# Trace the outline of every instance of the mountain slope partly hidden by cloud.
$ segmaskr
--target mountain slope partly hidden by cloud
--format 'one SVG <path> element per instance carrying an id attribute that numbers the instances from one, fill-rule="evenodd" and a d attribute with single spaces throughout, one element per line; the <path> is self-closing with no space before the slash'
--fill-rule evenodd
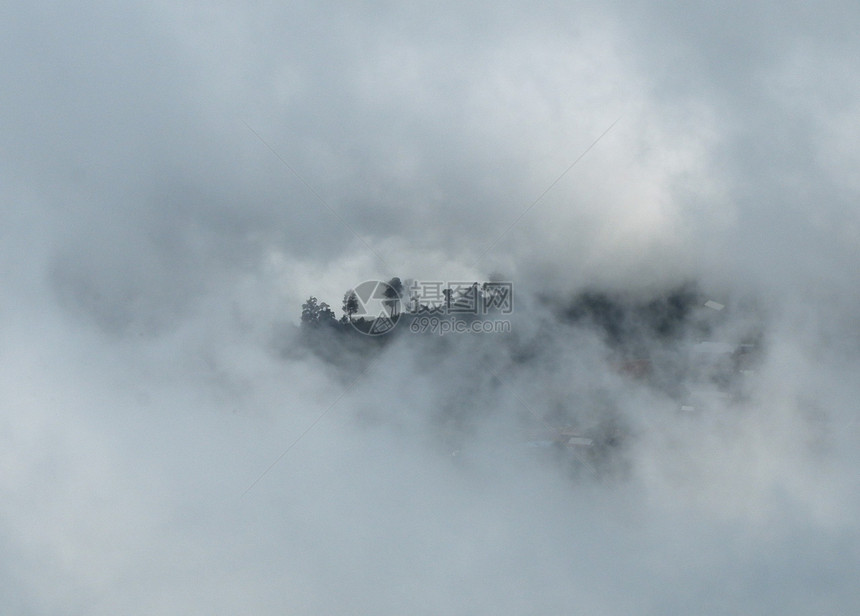
<path id="1" fill-rule="evenodd" d="M 628 1 L 532 7 L 518 2 L 389 6 L 381 4 L 201 5 L 12 5 L 5 13 L 0 40 L 0 544 L 0 612 L 25 614 L 370 613 L 821 614 L 857 612 L 860 553 L 858 273 L 858 9 L 849 3 L 660 6 Z M 301 304 L 312 294 L 339 311 L 344 292 L 363 281 L 396 277 L 438 282 L 511 281 L 515 299 L 510 332 L 442 336 L 397 330 L 382 341 L 354 334 L 311 334 L 300 325 Z"/>

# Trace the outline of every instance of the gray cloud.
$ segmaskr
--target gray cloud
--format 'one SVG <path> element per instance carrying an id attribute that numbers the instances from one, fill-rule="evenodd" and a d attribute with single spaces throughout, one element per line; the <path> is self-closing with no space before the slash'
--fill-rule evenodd
<path id="1" fill-rule="evenodd" d="M 477 3 L 399 7 L 376 4 L 67 6 L 33 3 L 7 9 L 0 38 L 0 276 L 0 497 L 0 610 L 10 613 L 558 613 L 842 613 L 856 611 L 858 555 L 856 262 L 857 9 L 840 3 L 660 6 L 634 2 L 532 6 Z M 766 345 L 744 401 L 727 403 L 716 388 L 679 380 L 707 410 L 679 416 L 678 394 L 619 373 L 619 354 L 599 327 L 565 317 L 564 309 L 582 289 L 597 289 L 635 305 L 691 279 L 727 307 L 712 336 L 736 343 L 760 326 Z M 393 276 L 484 281 L 495 271 L 514 281 L 518 301 L 512 335 L 440 338 L 404 334 L 375 354 L 360 346 L 344 349 L 340 368 L 304 347 L 296 327 L 302 301 L 312 293 L 339 309 L 342 292 L 360 280 Z M 620 466 L 599 480 L 511 444 L 545 422 L 601 429 L 608 415 L 627 432 Z M 698 334 L 694 322 L 669 344 L 644 333 L 640 342 L 672 378 Z M 536 204 L 535 200 L 619 117 L 620 121 Z"/>

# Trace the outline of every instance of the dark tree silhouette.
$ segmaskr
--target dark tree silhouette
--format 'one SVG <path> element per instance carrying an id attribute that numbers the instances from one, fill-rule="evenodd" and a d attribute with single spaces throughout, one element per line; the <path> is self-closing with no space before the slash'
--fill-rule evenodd
<path id="1" fill-rule="evenodd" d="M 312 296 L 302 305 L 302 311 L 301 320 L 303 325 L 313 325 L 317 323 L 319 319 L 320 306 L 316 297 Z"/>
<path id="2" fill-rule="evenodd" d="M 344 296 L 342 309 L 347 322 L 351 321 L 359 309 L 359 301 L 354 290 L 349 290 Z"/>
<path id="3" fill-rule="evenodd" d="M 398 277 L 394 277 L 387 283 L 388 287 L 385 289 L 384 294 L 387 299 L 385 301 L 391 315 L 396 316 L 399 312 L 399 305 L 403 290 L 403 285 L 401 279 Z"/>
<path id="4" fill-rule="evenodd" d="M 318 324 L 334 324 L 336 321 L 336 317 L 334 312 L 328 304 L 324 302 L 322 302 L 319 307 Z"/>
<path id="5" fill-rule="evenodd" d="M 320 303 L 316 297 L 312 296 L 302 305 L 301 323 L 303 327 L 317 327 L 323 324 L 336 324 L 335 315 L 328 304 L 324 302 Z"/>
<path id="6" fill-rule="evenodd" d="M 446 313 L 450 313 L 451 309 L 452 299 L 452 290 L 449 288 L 445 288 L 442 292 L 445 299 L 445 309 Z"/>

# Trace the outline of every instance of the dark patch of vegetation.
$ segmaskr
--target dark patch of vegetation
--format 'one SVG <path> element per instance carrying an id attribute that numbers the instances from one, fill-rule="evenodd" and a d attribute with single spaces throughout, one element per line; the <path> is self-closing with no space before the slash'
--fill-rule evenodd
<path id="1" fill-rule="evenodd" d="M 617 374 L 668 398 L 680 410 L 693 407 L 700 390 L 716 389 L 729 400 L 741 399 L 747 372 L 756 365 L 761 353 L 762 337 L 760 322 L 750 317 L 746 334 L 733 329 L 730 342 L 714 341 L 726 328 L 728 309 L 712 301 L 692 282 L 648 294 L 588 289 L 565 299 L 541 296 L 533 313 L 516 315 L 520 322 L 529 322 L 526 335 L 496 336 L 414 336 L 416 370 L 445 381 L 445 387 L 435 389 L 433 417 L 442 446 L 455 450 L 467 449 L 479 417 L 496 409 L 524 407 L 523 437 L 536 424 L 556 427 L 549 439 L 560 458 L 570 458 L 574 467 L 600 477 L 626 474 L 626 451 L 633 436 L 624 419 L 616 392 L 587 375 L 572 375 L 569 389 L 553 390 L 545 408 L 530 409 L 517 392 L 512 399 L 509 384 L 544 369 L 558 382 L 558 371 L 577 369 L 557 363 L 581 341 L 593 340 L 593 332 L 603 341 L 604 356 L 587 356 Z M 394 277 L 380 302 L 401 321 L 385 335 L 368 335 L 374 320 L 365 317 L 361 299 L 351 289 L 344 294 L 340 319 L 328 305 L 311 296 L 302 306 L 300 337 L 301 345 L 345 374 L 354 375 L 369 359 L 414 330 L 411 326 L 416 320 L 434 317 L 471 321 L 494 316 L 461 312 L 457 309 L 478 302 L 496 303 L 492 288 L 475 284 L 455 290 L 441 288 L 435 305 L 414 294 L 404 299 L 411 286 Z M 464 356 L 470 357 L 477 370 L 467 376 L 456 370 Z M 589 443 L 569 444 L 572 434 Z M 482 404 L 472 403 L 478 391 Z M 392 383 L 393 388 L 409 385 Z M 570 344 L 563 337 L 572 336 Z"/>

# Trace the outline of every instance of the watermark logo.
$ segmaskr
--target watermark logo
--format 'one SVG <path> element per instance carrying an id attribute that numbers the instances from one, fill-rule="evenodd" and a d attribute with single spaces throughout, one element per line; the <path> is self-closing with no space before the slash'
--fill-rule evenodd
<path id="1" fill-rule="evenodd" d="M 359 332 L 367 335 L 376 336 L 383 335 L 393 330 L 401 316 L 401 299 L 399 291 L 390 284 L 380 281 L 365 281 L 358 285 L 347 293 L 345 300 L 345 310 L 350 324 Z"/>
<path id="2" fill-rule="evenodd" d="M 408 299 L 406 311 L 412 314 L 420 314 L 431 312 L 455 316 L 459 315 L 486 316 L 491 314 L 508 315 L 513 313 L 513 284 L 509 282 L 486 282 L 482 283 L 458 281 L 443 282 L 439 281 L 411 281 L 407 287 Z"/>
<path id="3" fill-rule="evenodd" d="M 409 331 L 416 334 L 435 334 L 441 336 L 452 334 L 488 334 L 511 333 L 512 329 L 510 320 L 504 319 L 480 320 L 464 320 L 455 316 L 441 317 L 434 315 L 421 315 L 413 318 L 409 324 Z"/>
<path id="4" fill-rule="evenodd" d="M 420 334 L 431 333 L 440 335 L 461 334 L 511 333 L 511 322 L 503 317 L 513 313 L 513 286 L 511 282 L 486 282 L 482 284 L 475 282 L 409 281 L 404 285 L 398 277 L 386 283 L 382 281 L 364 281 L 348 292 L 344 298 L 344 319 L 356 330 L 364 335 L 378 336 L 390 333 L 401 320 L 406 320 L 409 332 Z"/>

